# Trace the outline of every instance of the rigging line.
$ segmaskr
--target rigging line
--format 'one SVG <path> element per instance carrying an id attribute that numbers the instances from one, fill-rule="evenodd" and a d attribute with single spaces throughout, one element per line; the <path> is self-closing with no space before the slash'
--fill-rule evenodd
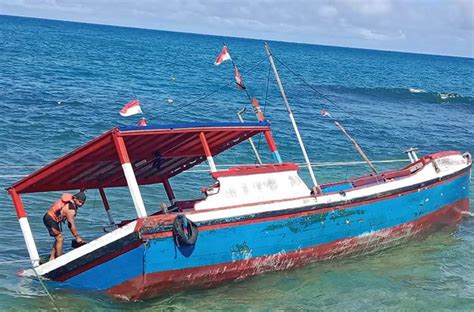
<path id="1" fill-rule="evenodd" d="M 221 90 L 226 87 L 235 83 L 234 78 L 227 83 L 214 90 L 208 94 L 190 102 L 184 104 L 171 111 L 167 112 L 169 114 L 176 112 L 190 106 L 207 98 Z M 251 68 L 249 70 L 243 71 L 245 74 L 249 72 L 254 70 L 256 68 L 267 59 L 263 58 L 262 59 L 262 60 L 257 63 Z"/>
<path id="2" fill-rule="evenodd" d="M 337 104 L 325 95 L 319 91 L 305 80 L 301 75 L 295 72 L 284 63 L 278 58 L 274 55 L 272 55 L 274 59 L 275 59 L 283 66 L 293 74 L 298 77 L 301 81 L 314 91 L 321 97 L 325 99 L 332 104 L 336 106 L 337 106 Z"/>
<path id="3" fill-rule="evenodd" d="M 45 291 L 49 297 L 53 304 L 53 305 L 57 311 L 61 311 L 59 307 L 58 307 L 56 302 L 48 290 L 38 274 L 34 266 L 32 266 L 32 268 L 38 280 Z"/>
<path id="4" fill-rule="evenodd" d="M 4 261 L 0 262 L 0 265 L 4 265 L 14 263 L 26 263 L 31 261 L 28 259 L 18 259 L 20 260 L 16 260 Z"/>
<path id="5" fill-rule="evenodd" d="M 271 71 L 271 65 L 269 62 L 268 70 L 266 88 L 265 98 L 264 100 L 263 109 L 262 111 L 265 117 L 265 113 L 268 97 L 269 87 L 270 83 Z M 262 134 L 260 134 L 259 137 L 257 145 L 257 151 L 260 152 L 260 146 L 262 138 Z"/>

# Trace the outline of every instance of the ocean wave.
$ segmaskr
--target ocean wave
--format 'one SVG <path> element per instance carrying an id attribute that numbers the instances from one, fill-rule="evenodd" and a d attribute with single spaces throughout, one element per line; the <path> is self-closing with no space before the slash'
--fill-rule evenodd
<path id="1" fill-rule="evenodd" d="M 408 90 L 412 93 L 426 93 L 426 91 L 422 89 L 414 88 L 409 88 Z"/>
<path id="2" fill-rule="evenodd" d="M 464 95 L 452 92 L 438 91 L 428 91 L 422 88 L 417 87 L 403 88 L 386 88 L 382 87 L 372 88 L 354 87 L 332 86 L 323 87 L 332 93 L 352 94 L 362 96 L 376 97 L 382 99 L 393 99 L 408 100 L 406 99 L 416 100 L 427 103 L 454 104 L 454 103 L 465 104 L 474 104 L 474 96 Z"/>

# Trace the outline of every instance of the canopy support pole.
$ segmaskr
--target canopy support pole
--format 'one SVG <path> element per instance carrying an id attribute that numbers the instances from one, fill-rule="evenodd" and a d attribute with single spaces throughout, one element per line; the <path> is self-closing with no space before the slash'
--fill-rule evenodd
<path id="1" fill-rule="evenodd" d="M 259 165 L 262 165 L 262 161 L 259 154 L 257 149 L 251 137 L 248 140 L 254 153 L 254 154 Z M 242 109 L 241 109 L 237 112 L 237 116 L 240 122 L 244 124 L 244 120 L 242 116 L 246 109 L 244 106 Z"/>
<path id="2" fill-rule="evenodd" d="M 138 218 L 143 218 L 147 216 L 144 204 L 135 175 L 133 170 L 124 141 L 123 137 L 119 136 L 117 132 L 113 132 L 113 138 L 115 145 L 122 167 L 132 198 L 137 214 Z"/>
<path id="3" fill-rule="evenodd" d="M 303 142 L 300 134 L 290 106 L 284 89 L 274 62 L 272 54 L 269 47 L 265 41 L 265 46 L 267 54 L 277 82 L 283 98 L 285 106 L 292 124 L 298 141 L 303 155 L 313 184 L 313 189 L 312 189 L 315 194 L 321 194 L 321 189 L 317 181 L 314 173 Z"/>
<path id="4" fill-rule="evenodd" d="M 169 178 L 168 180 L 167 178 L 163 180 L 163 184 L 167 195 L 169 200 L 170 200 L 171 205 L 174 205 L 176 201 L 174 193 L 171 186 L 169 182 Z"/>
<path id="5" fill-rule="evenodd" d="M 275 142 L 273 138 L 270 130 L 264 132 L 264 136 L 273 158 L 275 162 L 280 163 L 282 163 L 281 157 L 278 150 Z M 252 106 L 259 122 L 261 122 L 265 121 L 265 117 L 263 112 L 257 99 L 254 96 L 251 101 Z"/>
<path id="6" fill-rule="evenodd" d="M 275 142 L 271 133 L 271 131 L 267 130 L 268 131 L 264 131 L 264 136 L 265 138 L 270 151 L 275 162 L 280 163 L 282 163 L 282 160 L 278 150 Z"/>
<path id="7" fill-rule="evenodd" d="M 209 147 L 204 132 L 200 132 L 200 133 L 199 137 L 206 156 L 207 160 L 209 164 L 210 170 L 211 172 L 215 172 L 217 171 L 216 166 Z"/>
<path id="8" fill-rule="evenodd" d="M 16 210 L 21 229 L 24 237 L 27 248 L 33 267 L 39 266 L 40 262 L 40 258 L 34 240 L 31 229 L 29 225 L 26 213 L 21 198 L 15 189 L 11 188 L 8 190 L 12 198 L 13 203 Z"/>
<path id="9" fill-rule="evenodd" d="M 103 188 L 99 188 L 99 192 L 105 209 L 110 223 L 112 225 L 116 224 L 115 223 L 113 219 L 112 215 L 110 211 L 110 206 L 107 199 L 105 192 Z"/>

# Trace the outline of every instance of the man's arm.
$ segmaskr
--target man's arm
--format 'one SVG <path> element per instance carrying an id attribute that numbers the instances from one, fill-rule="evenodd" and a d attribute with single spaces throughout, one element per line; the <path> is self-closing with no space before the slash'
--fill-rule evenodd
<path id="1" fill-rule="evenodd" d="M 73 210 L 68 209 L 66 214 L 66 218 L 68 223 L 68 228 L 70 229 L 71 233 L 74 237 L 77 242 L 81 242 L 82 240 L 79 235 L 77 229 L 75 225 L 74 218 L 76 214 L 77 213 Z"/>

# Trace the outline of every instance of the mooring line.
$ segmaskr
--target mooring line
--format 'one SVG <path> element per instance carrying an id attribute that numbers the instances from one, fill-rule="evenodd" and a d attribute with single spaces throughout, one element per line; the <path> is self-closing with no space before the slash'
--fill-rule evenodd
<path id="1" fill-rule="evenodd" d="M 34 266 L 32 264 L 32 268 L 38 280 L 49 297 L 54 306 L 57 311 L 61 311 L 59 307 L 58 307 L 56 302 L 50 293 L 45 285 L 41 279 Z"/>
<path id="2" fill-rule="evenodd" d="M 0 265 L 4 265 L 12 263 L 23 263 L 30 262 L 30 260 L 26 259 L 18 259 L 20 260 L 16 260 L 4 261 L 0 262 Z"/>

